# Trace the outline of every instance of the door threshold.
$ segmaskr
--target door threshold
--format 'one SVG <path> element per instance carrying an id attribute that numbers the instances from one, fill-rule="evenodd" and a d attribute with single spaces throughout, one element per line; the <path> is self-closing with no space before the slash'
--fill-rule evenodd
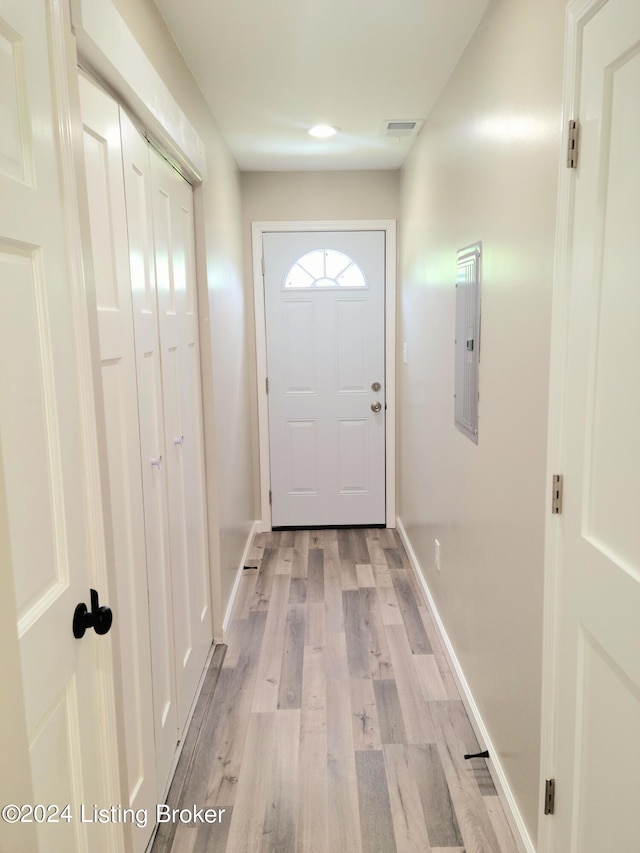
<path id="1" fill-rule="evenodd" d="M 342 525 L 338 524 L 330 525 L 307 525 L 285 526 L 272 526 L 272 532 L 303 530 L 322 530 L 345 529 L 386 529 L 387 525 L 384 523 L 379 524 L 352 524 Z"/>

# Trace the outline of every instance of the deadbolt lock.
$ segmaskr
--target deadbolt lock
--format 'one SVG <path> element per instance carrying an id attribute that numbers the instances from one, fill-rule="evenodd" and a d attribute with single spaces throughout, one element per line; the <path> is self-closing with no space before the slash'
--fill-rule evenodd
<path id="1" fill-rule="evenodd" d="M 378 382 L 373 382 L 371 386 L 372 391 L 377 392 L 381 391 L 381 384 Z"/>

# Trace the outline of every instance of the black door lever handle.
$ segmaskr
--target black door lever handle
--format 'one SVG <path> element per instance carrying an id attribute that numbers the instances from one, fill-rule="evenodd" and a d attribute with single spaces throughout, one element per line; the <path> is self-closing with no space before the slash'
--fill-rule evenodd
<path id="1" fill-rule="evenodd" d="M 91 611 L 88 611 L 86 604 L 80 602 L 75 609 L 73 619 L 73 631 L 74 637 L 78 639 L 83 637 L 87 629 L 93 628 L 97 634 L 102 635 L 107 634 L 112 625 L 113 617 L 111 609 L 106 606 L 100 606 L 98 594 L 96 590 L 90 589 L 91 603 Z"/>

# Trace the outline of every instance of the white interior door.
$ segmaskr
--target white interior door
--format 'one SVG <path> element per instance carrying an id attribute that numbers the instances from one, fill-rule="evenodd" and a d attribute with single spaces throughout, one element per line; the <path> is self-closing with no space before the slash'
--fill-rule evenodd
<path id="1" fill-rule="evenodd" d="M 635 0 L 609 0 L 584 25 L 578 70 L 581 143 L 576 176 L 570 282 L 569 334 L 565 383 L 566 400 L 563 454 L 565 483 L 564 511 L 557 521 L 562 525 L 561 588 L 558 627 L 556 767 L 556 812 L 552 832 L 555 853 L 595 853 L 636 848 L 640 834 L 640 444 L 640 386 L 637 349 L 640 290 L 636 265 L 640 219 L 640 4 Z"/>
<path id="2" fill-rule="evenodd" d="M 119 751 L 123 776 L 125 780 L 124 805 L 135 810 L 144 809 L 153 815 L 157 796 L 154 732 L 149 722 L 153 719 L 153 703 L 144 517 L 131 289 L 118 103 L 82 75 L 80 89 L 84 137 L 84 147 L 100 349 L 103 398 L 102 416 L 108 456 L 109 514 L 113 538 L 113 572 L 115 576 L 118 618 L 114 626 L 119 648 L 118 686 L 118 704 L 124 736 Z M 144 851 L 155 823 L 150 820 L 144 828 L 130 822 L 123 826 L 128 837 L 127 851 Z"/>
<path id="3" fill-rule="evenodd" d="M 116 827 L 81 822 L 80 806 L 104 802 L 110 757 L 100 748 L 105 710 L 101 703 L 110 701 L 98 661 L 101 644 L 110 644 L 112 638 L 89 631 L 82 639 L 74 639 L 71 622 L 77 603 L 89 603 L 89 588 L 94 585 L 86 521 L 94 508 L 88 505 L 83 454 L 85 444 L 80 403 L 88 392 L 80 378 L 78 350 L 81 294 L 74 291 L 61 190 L 75 192 L 62 181 L 61 157 L 70 162 L 70 151 L 64 151 L 57 130 L 65 124 L 66 88 L 55 70 L 65 66 L 59 9 L 44 0 L 1 0 L 0 11 L 0 450 L 7 510 L 10 561 L 1 571 L 13 571 L 26 715 L 34 804 L 70 806 L 67 816 L 58 815 L 58 822 L 37 822 L 37 850 L 46 853 L 116 850 L 110 840 Z"/>
<path id="4" fill-rule="evenodd" d="M 201 390 L 200 386 L 192 187 L 173 168 L 154 151 L 150 150 L 156 277 L 161 352 L 170 540 L 177 701 L 179 730 L 184 726 L 212 641 L 202 444 Z"/>
<path id="5" fill-rule="evenodd" d="M 263 239 L 269 407 L 272 520 L 273 526 L 366 525 L 385 524 L 385 234 L 381 231 L 309 232 L 264 233 Z"/>
<path id="6" fill-rule="evenodd" d="M 143 490 L 149 600 L 155 738 L 158 796 L 164 795 L 178 739 L 178 720 L 174 658 L 174 634 L 166 478 L 166 453 L 163 413 L 161 361 L 155 281 L 149 152 L 148 146 L 125 114 L 121 110 L 121 125 L 133 309 Z"/>

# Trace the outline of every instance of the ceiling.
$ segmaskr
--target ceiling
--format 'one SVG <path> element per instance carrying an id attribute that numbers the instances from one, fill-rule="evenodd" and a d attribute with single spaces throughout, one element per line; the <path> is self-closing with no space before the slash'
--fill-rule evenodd
<path id="1" fill-rule="evenodd" d="M 395 169 L 401 165 L 415 137 L 387 136 L 383 129 L 386 120 L 425 120 L 483 15 L 490 0 L 226 0 L 155 0 L 157 5 L 208 102 L 241 170 Z M 305 132 L 318 122 L 336 126 L 341 132 L 329 140 L 315 140 Z"/>

